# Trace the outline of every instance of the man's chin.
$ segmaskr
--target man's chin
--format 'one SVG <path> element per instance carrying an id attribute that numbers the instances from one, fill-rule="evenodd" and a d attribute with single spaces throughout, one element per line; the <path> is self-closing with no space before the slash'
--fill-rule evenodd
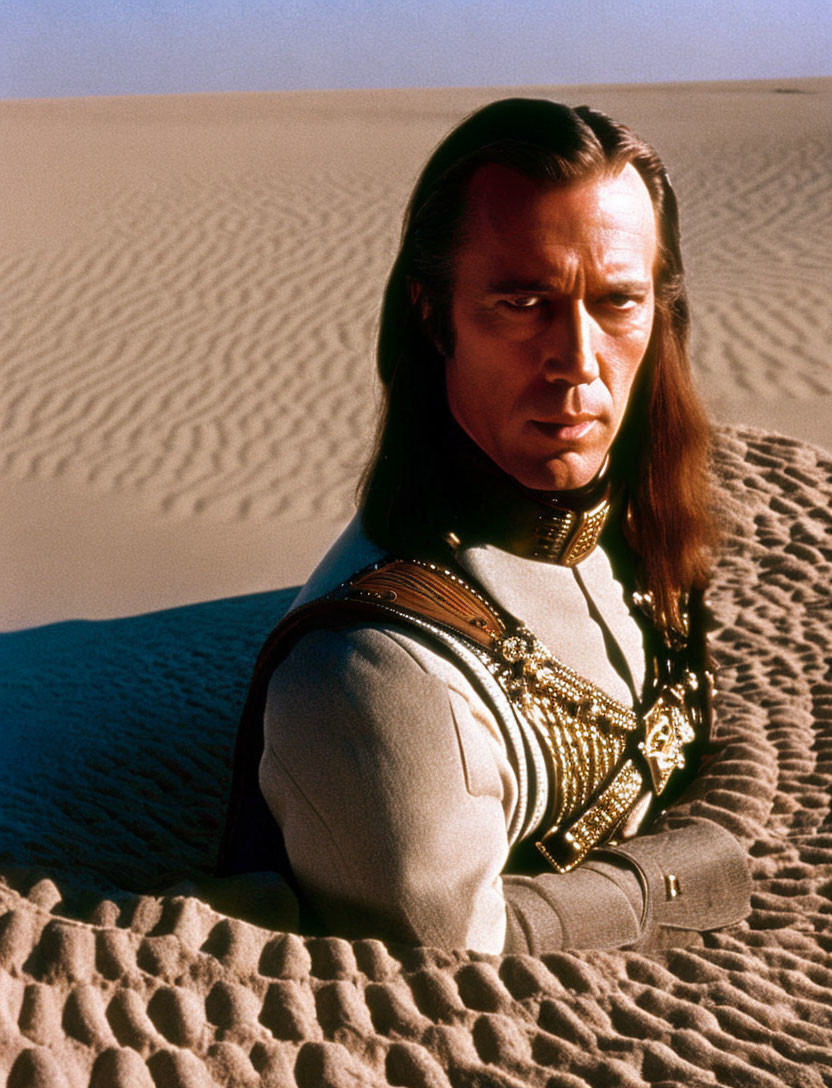
<path id="1" fill-rule="evenodd" d="M 515 471 L 511 473 L 521 485 L 531 490 L 551 492 L 575 490 L 584 487 L 592 482 L 600 471 L 604 461 L 604 455 L 584 456 L 571 452 L 546 462 L 518 465 Z"/>

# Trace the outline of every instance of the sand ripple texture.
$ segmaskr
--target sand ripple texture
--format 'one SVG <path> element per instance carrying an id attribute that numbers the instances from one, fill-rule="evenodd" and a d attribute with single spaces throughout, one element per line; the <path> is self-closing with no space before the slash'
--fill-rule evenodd
<path id="1" fill-rule="evenodd" d="M 145 894 L 183 868 L 193 876 L 211 862 L 245 660 L 288 601 L 284 592 L 106 623 L 68 624 L 4 636 L 3 716 L 12 726 L 12 756 L 0 770 L 3 819 L 0 897 L 0 1071 L 10 1088 L 156 1088 L 263 1085 L 269 1088 L 336 1088 L 399 1085 L 415 1088 L 706 1088 L 819 1088 L 832 1084 L 832 633 L 832 457 L 799 442 L 736 429 L 722 432 L 716 456 L 728 544 L 713 591 L 719 676 L 718 735 L 722 748 L 684 809 L 723 823 L 748 847 L 754 882 L 751 916 L 736 928 L 705 936 L 697 946 L 647 953 L 615 952 L 500 957 L 392 947 L 373 940 L 307 939 L 226 917 L 196 897 Z M 46 876 L 13 870 L 12 865 L 40 865 Z"/>
<path id="2" fill-rule="evenodd" d="M 351 506 L 351 488 L 372 431 L 372 372 L 369 359 L 380 286 L 385 269 L 391 209 L 382 184 L 367 177 L 318 175 L 297 186 L 255 178 L 179 179 L 154 191 L 121 194 L 90 236 L 6 268 L 7 328 L 1 363 L 7 388 L 0 441 L 0 467 L 18 477 L 64 477 L 105 490 L 153 494 L 152 505 L 173 514 L 211 513 L 224 518 L 339 515 Z"/>
<path id="3" fill-rule="evenodd" d="M 781 398 L 808 401 L 817 396 L 832 396 L 832 363 L 829 297 L 832 281 L 829 247 L 832 242 L 832 146 L 828 138 L 741 142 L 722 170 L 712 161 L 680 164 L 677 180 L 694 317 L 694 362 L 701 389 L 715 405 L 720 394 L 735 397 L 753 395 L 771 401 Z"/>
<path id="4" fill-rule="evenodd" d="M 368 449 L 374 407 L 372 350 L 381 290 L 394 252 L 401 213 L 410 183 L 428 150 L 462 114 L 492 94 L 451 91 L 347 96 L 251 96 L 245 112 L 235 96 L 205 97 L 202 105 L 176 99 L 67 103 L 56 114 L 68 133 L 59 161 L 39 161 L 39 150 L 51 146 L 34 105 L 3 104 L 18 160 L 10 164 L 9 184 L 28 185 L 17 201 L 51 211 L 54 230 L 21 231 L 0 261 L 3 308 L 0 359 L 4 389 L 0 421 L 0 477 L 55 479 L 131 495 L 154 511 L 221 518 L 346 518 L 352 510 L 354 485 Z M 715 408 L 748 395 L 770 405 L 802 403 L 809 414 L 832 397 L 829 312 L 832 151 L 829 81 L 815 81 L 807 93 L 779 94 L 774 87 L 694 88 L 559 92 L 570 101 L 587 97 L 639 127 L 667 156 L 680 197 L 696 319 L 695 364 L 706 395 Z M 81 198 L 64 175 L 80 172 Z M 213 143 L 196 139 L 213 124 Z M 63 199 L 68 205 L 63 221 L 54 211 Z"/>

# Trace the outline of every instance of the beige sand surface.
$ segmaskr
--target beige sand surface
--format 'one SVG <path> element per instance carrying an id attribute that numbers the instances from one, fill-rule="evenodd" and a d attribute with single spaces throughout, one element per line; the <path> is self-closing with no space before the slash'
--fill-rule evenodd
<path id="1" fill-rule="evenodd" d="M 23 627 L 64 618 L 112 616 L 299 582 L 349 514 L 374 410 L 372 343 L 379 298 L 409 187 L 429 149 L 460 116 L 500 91 L 459 90 L 178 96 L 1 103 L 0 348 L 0 628 Z M 575 102 L 589 101 L 628 121 L 655 143 L 669 164 L 681 203 L 696 324 L 695 363 L 704 394 L 719 419 L 749 422 L 828 446 L 832 412 L 832 358 L 829 320 L 832 79 L 769 83 L 525 89 Z"/>

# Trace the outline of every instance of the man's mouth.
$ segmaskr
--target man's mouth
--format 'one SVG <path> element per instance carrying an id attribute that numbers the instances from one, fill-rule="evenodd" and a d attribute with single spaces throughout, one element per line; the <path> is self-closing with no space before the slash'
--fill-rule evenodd
<path id="1" fill-rule="evenodd" d="M 542 421 L 532 420 L 533 427 L 548 437 L 566 441 L 576 441 L 586 436 L 597 422 L 597 417 L 578 416 L 580 417 L 563 417 L 554 421 Z"/>

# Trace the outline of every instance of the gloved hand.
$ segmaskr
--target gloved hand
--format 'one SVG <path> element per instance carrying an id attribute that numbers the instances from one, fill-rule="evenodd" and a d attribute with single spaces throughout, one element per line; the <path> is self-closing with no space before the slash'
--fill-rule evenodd
<path id="1" fill-rule="evenodd" d="M 541 954 L 553 950 L 592 948 L 647 948 L 689 943 L 689 935 L 736 923 L 750 910 L 750 879 L 744 850 L 729 832 L 709 820 L 691 818 L 685 825 L 594 851 L 582 865 L 567 874 L 545 873 L 534 876 L 505 876 L 502 883 L 507 904 L 507 934 L 504 950 Z"/>

